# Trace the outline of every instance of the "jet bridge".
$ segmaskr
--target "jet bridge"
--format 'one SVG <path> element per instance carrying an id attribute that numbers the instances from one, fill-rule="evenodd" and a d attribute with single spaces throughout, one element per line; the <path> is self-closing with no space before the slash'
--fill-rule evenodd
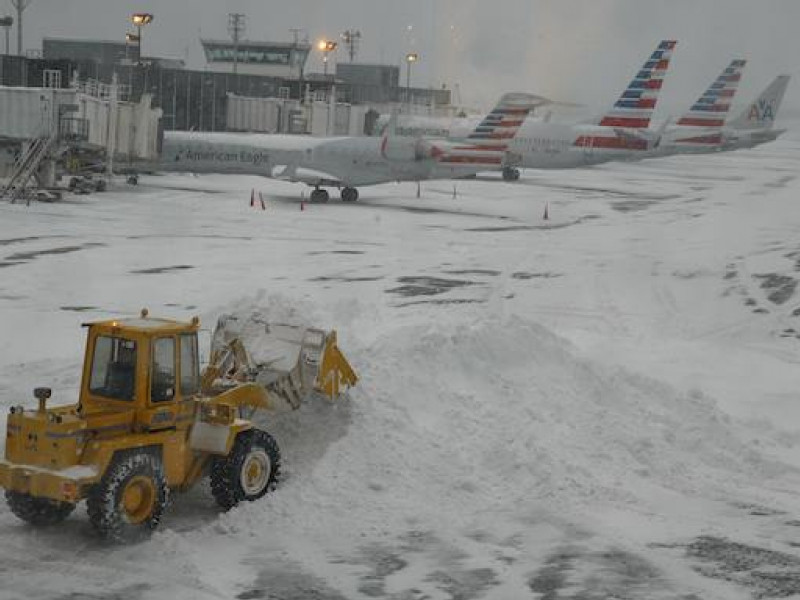
<path id="1" fill-rule="evenodd" d="M 70 150 L 104 156 L 111 149 L 116 160 L 135 161 L 152 161 L 158 157 L 161 110 L 150 108 L 150 97 L 145 95 L 139 103 L 117 101 L 117 92 L 112 92 L 111 86 L 94 82 L 86 82 L 71 88 L 51 87 L 0 87 L 0 176 L 10 178 L 9 185 L 25 187 L 30 177 L 45 173 L 45 180 L 52 179 L 52 163 Z"/>

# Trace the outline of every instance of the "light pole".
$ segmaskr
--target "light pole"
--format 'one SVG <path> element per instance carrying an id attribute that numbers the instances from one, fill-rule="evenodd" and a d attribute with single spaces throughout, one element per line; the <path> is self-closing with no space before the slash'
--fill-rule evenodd
<path id="1" fill-rule="evenodd" d="M 125 36 L 126 47 L 125 52 L 125 58 L 130 60 L 129 50 L 130 46 L 135 45 L 139 47 L 141 42 L 139 34 L 128 32 Z M 137 62 L 139 62 L 140 56 L 140 50 L 137 50 Z"/>
<path id="2" fill-rule="evenodd" d="M 33 0 L 11 0 L 12 7 L 16 9 L 17 13 L 17 54 L 22 57 L 23 51 L 23 13 Z"/>
<path id="3" fill-rule="evenodd" d="M 0 27 L 3 27 L 5 30 L 5 54 L 8 55 L 10 54 L 9 36 L 10 29 L 14 21 L 13 17 L 9 16 L 4 17 L 0 18 Z"/>
<path id="4" fill-rule="evenodd" d="M 133 24 L 137 29 L 136 37 L 138 41 L 138 58 L 137 62 L 143 72 L 141 93 L 146 94 L 148 87 L 148 72 L 142 60 L 142 47 L 143 43 L 142 28 L 152 22 L 155 17 L 150 13 L 135 13 L 130 17 Z M 129 92 L 130 95 L 129 100 L 133 100 L 133 88 Z"/>
<path id="5" fill-rule="evenodd" d="M 416 53 L 408 53 L 406 56 L 407 70 L 406 93 L 406 100 L 410 106 L 411 102 L 410 87 L 411 70 L 412 64 L 419 60 L 419 55 Z"/>
<path id="6" fill-rule="evenodd" d="M 329 40 L 320 40 L 318 44 L 318 49 L 323 52 L 324 74 L 327 78 L 328 72 L 328 65 L 329 57 L 330 53 L 336 49 L 339 43 Z"/>
<path id="7" fill-rule="evenodd" d="M 130 57 L 129 48 L 135 44 L 139 49 L 140 41 L 140 37 L 135 33 L 127 32 L 125 36 L 125 55 L 127 66 L 126 66 L 128 74 L 128 94 L 132 96 L 134 70 L 132 66 L 133 62 Z M 140 50 L 137 49 L 137 63 L 139 62 L 140 54 Z"/>
<path id="8" fill-rule="evenodd" d="M 142 27 L 152 22 L 154 17 L 149 13 L 134 13 L 131 17 L 132 24 L 137 28 L 138 48 L 138 61 L 141 65 L 142 59 Z"/>

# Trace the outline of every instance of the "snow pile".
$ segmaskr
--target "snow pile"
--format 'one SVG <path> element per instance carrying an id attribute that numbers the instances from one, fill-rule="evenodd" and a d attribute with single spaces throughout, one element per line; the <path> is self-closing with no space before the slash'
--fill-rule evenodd
<path id="1" fill-rule="evenodd" d="M 284 453 L 287 478 L 268 502 L 245 506 L 225 518 L 223 527 L 253 526 L 271 512 L 268 521 L 293 528 L 318 527 L 308 515 L 325 515 L 327 528 L 337 522 L 346 528 L 357 513 L 361 526 L 378 531 L 395 521 L 399 528 L 416 519 L 458 525 L 485 511 L 519 513 L 522 507 L 590 507 L 602 502 L 627 504 L 645 502 L 656 486 L 687 495 L 717 498 L 779 472 L 783 467 L 767 462 L 737 436 L 736 426 L 703 394 L 680 395 L 668 386 L 633 373 L 601 367 L 582 359 L 571 345 L 542 326 L 520 317 L 485 318 L 471 323 L 445 318 L 426 326 L 408 325 L 365 334 L 371 341 L 361 346 L 350 328 L 343 348 L 363 378 L 349 400 L 339 404 L 309 403 L 292 416 L 267 416 L 264 425 L 277 436 Z"/>

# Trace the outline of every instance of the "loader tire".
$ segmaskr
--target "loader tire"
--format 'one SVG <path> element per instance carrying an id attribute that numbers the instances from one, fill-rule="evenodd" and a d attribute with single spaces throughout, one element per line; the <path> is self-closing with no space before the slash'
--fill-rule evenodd
<path id="1" fill-rule="evenodd" d="M 160 458 L 151 453 L 138 452 L 122 454 L 114 459 L 99 483 L 88 493 L 87 504 L 90 521 L 96 530 L 104 537 L 115 542 L 131 542 L 146 538 L 157 528 L 168 502 L 169 490 Z"/>
<path id="2" fill-rule="evenodd" d="M 276 485 L 280 470 L 280 452 L 277 444 L 273 437 L 265 431 L 257 429 L 251 429 L 238 434 L 229 455 L 215 457 L 211 466 L 210 480 L 212 493 L 216 501 L 223 509 L 228 510 L 243 501 L 253 501 L 262 497 Z"/>
<path id="3" fill-rule="evenodd" d="M 75 508 L 75 504 L 32 496 L 28 494 L 12 491 L 6 491 L 5 495 L 7 503 L 12 513 L 22 520 L 36 526 L 50 526 L 60 523 L 70 515 Z"/>

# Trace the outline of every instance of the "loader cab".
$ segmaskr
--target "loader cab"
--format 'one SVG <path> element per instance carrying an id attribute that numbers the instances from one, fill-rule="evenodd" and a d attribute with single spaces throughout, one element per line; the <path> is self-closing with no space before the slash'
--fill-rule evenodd
<path id="1" fill-rule="evenodd" d="M 80 404 L 81 413 L 88 416 L 102 414 L 124 415 L 120 427 L 127 423 L 135 430 L 154 430 L 177 427 L 182 421 L 188 425 L 194 409 L 193 400 L 200 392 L 200 380 L 197 335 L 200 320 L 194 319 L 189 323 L 151 318 L 143 311 L 141 318 L 89 323 Z"/>

